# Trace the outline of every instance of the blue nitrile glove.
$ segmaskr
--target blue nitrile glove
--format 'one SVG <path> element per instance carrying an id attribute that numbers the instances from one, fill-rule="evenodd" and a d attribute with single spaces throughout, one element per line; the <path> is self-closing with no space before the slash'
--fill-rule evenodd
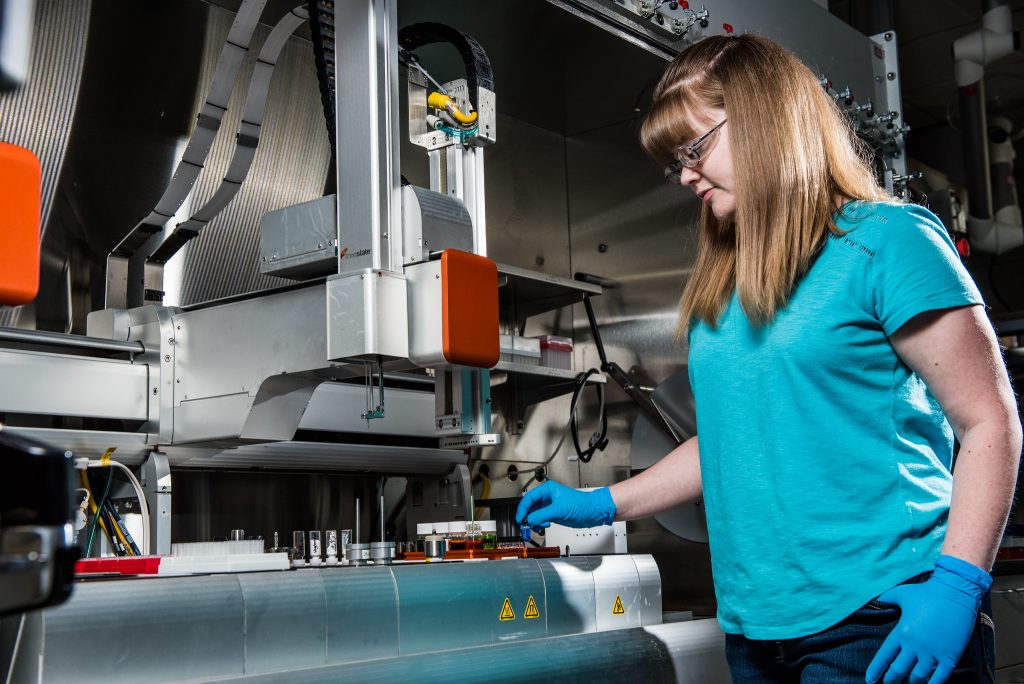
<path id="1" fill-rule="evenodd" d="M 612 524 L 616 513 L 616 507 L 607 487 L 588 492 L 579 491 L 549 480 L 527 493 L 523 498 L 517 509 L 516 518 L 520 524 L 526 523 L 538 532 L 554 523 L 576 528 L 585 528 Z"/>
<path id="2" fill-rule="evenodd" d="M 907 681 L 912 683 L 943 684 L 954 670 L 973 632 L 980 603 L 993 581 L 989 574 L 970 563 L 948 555 L 941 555 L 937 560 L 932 577 L 924 583 L 899 585 L 878 596 L 878 602 L 899 606 L 902 614 L 896 626 L 886 639 L 867 669 L 866 682 L 873 684 L 884 678 L 885 684 Z"/>

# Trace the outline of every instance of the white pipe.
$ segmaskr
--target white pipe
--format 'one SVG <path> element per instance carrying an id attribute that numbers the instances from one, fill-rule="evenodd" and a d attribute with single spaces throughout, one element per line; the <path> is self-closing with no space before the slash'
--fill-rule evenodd
<path id="1" fill-rule="evenodd" d="M 1015 51 L 1015 39 L 1013 34 L 1012 13 L 1010 5 L 1001 5 L 990 10 L 983 15 L 981 28 L 954 41 L 953 46 L 953 55 L 955 62 L 957 87 L 965 87 L 980 80 L 984 75 L 984 66 L 1010 54 Z"/>
<path id="2" fill-rule="evenodd" d="M 1013 31 L 1012 12 L 1008 3 L 1002 2 L 983 13 L 981 28 L 953 42 L 953 54 L 955 62 L 955 77 L 958 88 L 964 88 L 978 83 L 983 79 L 985 66 L 1014 52 L 1019 46 L 1019 35 Z M 980 217 L 972 215 L 972 207 L 968 206 L 967 226 L 972 248 L 981 251 L 999 254 L 1024 244 L 1024 233 L 1019 210 Z M 988 176 L 990 162 L 986 153 L 985 168 L 985 191 L 990 209 L 992 200 L 991 180 Z M 981 118 L 982 130 L 988 129 L 982 101 Z M 986 136 L 985 147 L 987 153 L 989 146 Z M 965 133 L 965 146 L 969 142 Z"/>

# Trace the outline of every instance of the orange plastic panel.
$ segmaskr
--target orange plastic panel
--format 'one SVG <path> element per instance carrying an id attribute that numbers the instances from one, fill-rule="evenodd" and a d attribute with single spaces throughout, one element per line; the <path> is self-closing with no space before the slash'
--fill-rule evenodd
<path id="1" fill-rule="evenodd" d="M 31 151 L 14 145 L 0 142 L 0 304 L 19 305 L 32 301 L 37 294 L 39 282 L 39 249 L 41 177 L 39 160 Z"/>
<path id="2" fill-rule="evenodd" d="M 441 260 L 443 355 L 450 364 L 482 368 L 490 368 L 499 361 L 498 273 L 496 264 L 485 257 L 450 249 L 443 251 Z"/>

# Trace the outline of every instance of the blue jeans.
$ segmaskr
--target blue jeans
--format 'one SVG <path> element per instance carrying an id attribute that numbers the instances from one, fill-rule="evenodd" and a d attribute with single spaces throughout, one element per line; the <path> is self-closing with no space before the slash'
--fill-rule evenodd
<path id="1" fill-rule="evenodd" d="M 802 683 L 829 684 L 863 684 L 868 666 L 887 636 L 896 625 L 900 614 L 896 607 L 871 601 L 839 623 L 819 633 L 804 637 L 775 641 L 752 640 L 740 635 L 726 634 L 726 655 L 734 684 Z M 994 681 L 994 635 L 990 596 L 986 593 L 970 640 L 956 670 L 948 681 L 952 683 L 990 683 Z M 923 581 L 927 574 L 909 581 Z"/>

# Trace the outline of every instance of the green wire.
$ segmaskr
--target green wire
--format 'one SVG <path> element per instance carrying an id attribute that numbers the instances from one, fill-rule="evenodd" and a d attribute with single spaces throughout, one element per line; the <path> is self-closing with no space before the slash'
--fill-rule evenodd
<path id="1" fill-rule="evenodd" d="M 113 469 L 108 467 L 108 478 L 102 495 L 97 507 L 97 511 L 93 518 L 90 529 L 85 557 L 87 558 L 91 556 L 91 552 L 94 540 L 95 530 L 96 530 L 99 517 L 103 512 L 104 505 L 108 497 L 112 482 Z"/>

